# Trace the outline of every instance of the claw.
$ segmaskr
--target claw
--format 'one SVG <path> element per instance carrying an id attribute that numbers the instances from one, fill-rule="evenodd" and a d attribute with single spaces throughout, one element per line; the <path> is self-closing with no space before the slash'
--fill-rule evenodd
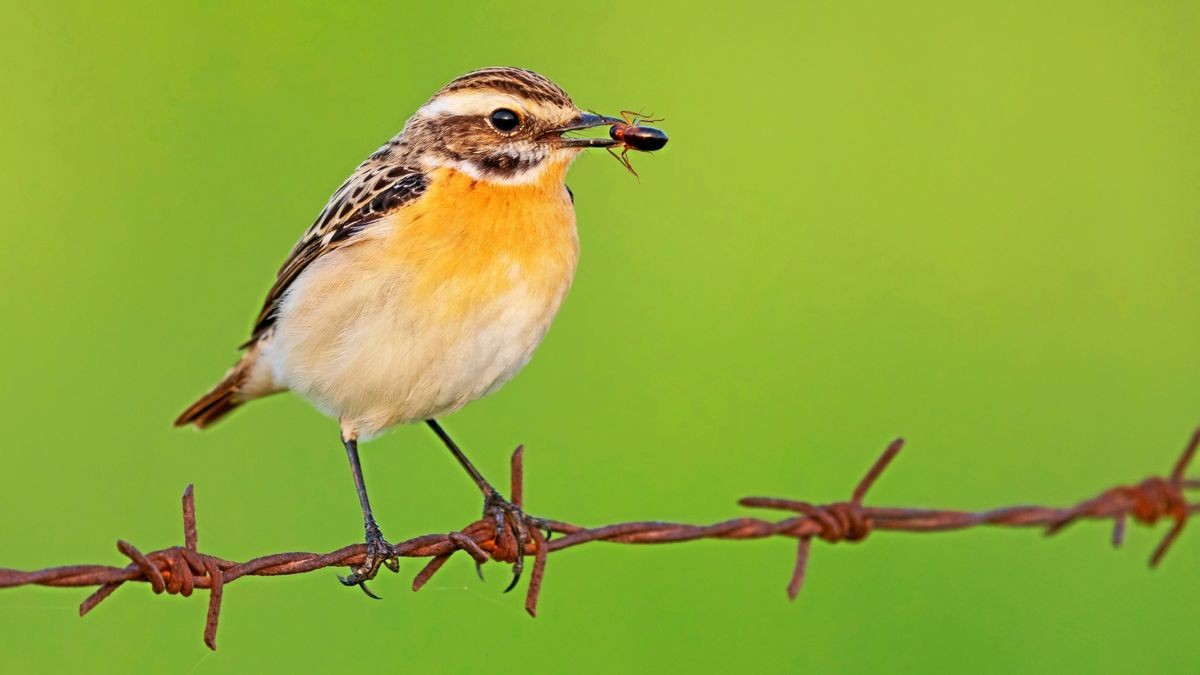
<path id="1" fill-rule="evenodd" d="M 366 580 L 353 580 L 354 574 L 352 573 L 349 578 L 337 575 L 338 580 L 345 586 L 357 586 L 362 590 L 364 594 L 373 599 L 378 600 L 382 600 L 382 597 L 375 594 L 368 588 Z"/>
<path id="2" fill-rule="evenodd" d="M 346 586 L 358 586 L 368 597 L 378 600 L 382 598 L 374 593 L 365 584 L 376 576 L 381 566 L 385 567 L 394 573 L 399 572 L 399 561 L 391 546 L 384 538 L 378 526 L 371 522 L 366 527 L 366 549 L 364 559 L 361 565 L 356 568 L 351 568 L 351 572 L 347 577 L 338 576 L 339 581 Z"/>
<path id="3" fill-rule="evenodd" d="M 491 516 L 496 524 L 496 539 L 500 539 L 510 532 L 515 540 L 515 559 L 513 563 L 513 577 L 503 592 L 508 593 L 518 585 L 524 569 L 526 547 L 530 540 L 529 527 L 543 529 L 546 523 L 540 519 L 529 516 L 522 511 L 520 507 L 506 500 L 496 492 L 485 498 L 484 514 Z M 480 568 L 480 574 L 482 579 L 482 572 Z"/>
<path id="4" fill-rule="evenodd" d="M 517 585 L 520 579 L 522 572 L 521 570 L 516 569 L 517 565 L 514 565 L 514 572 L 513 577 L 511 581 L 508 586 L 504 589 L 503 593 L 507 593 L 513 590 Z"/>
<path id="5" fill-rule="evenodd" d="M 513 527 L 516 540 L 516 546 L 517 556 L 513 566 L 513 578 L 503 592 L 508 593 L 516 587 L 521 577 L 523 570 L 525 557 L 524 553 L 526 544 L 528 539 L 528 532 L 524 520 L 524 513 L 512 516 Z"/>

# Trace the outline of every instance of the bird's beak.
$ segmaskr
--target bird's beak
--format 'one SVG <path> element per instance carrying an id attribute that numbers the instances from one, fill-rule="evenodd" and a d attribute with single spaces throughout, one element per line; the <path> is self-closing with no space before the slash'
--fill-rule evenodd
<path id="1" fill-rule="evenodd" d="M 611 147 L 617 145 L 618 141 L 608 137 L 596 138 L 568 137 L 561 136 L 565 133 L 584 130 L 607 125 L 624 124 L 623 120 L 588 112 L 583 112 L 565 125 L 551 130 L 548 135 L 556 136 L 562 147 L 584 148 L 595 147 Z"/>

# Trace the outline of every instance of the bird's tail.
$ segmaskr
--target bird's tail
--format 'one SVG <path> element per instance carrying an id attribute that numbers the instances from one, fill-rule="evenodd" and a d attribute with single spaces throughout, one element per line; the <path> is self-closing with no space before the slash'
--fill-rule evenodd
<path id="1" fill-rule="evenodd" d="M 173 423 L 177 428 L 191 424 L 202 429 L 207 427 L 229 414 L 245 401 L 237 396 L 248 375 L 249 353 L 211 390 L 186 409 Z"/>

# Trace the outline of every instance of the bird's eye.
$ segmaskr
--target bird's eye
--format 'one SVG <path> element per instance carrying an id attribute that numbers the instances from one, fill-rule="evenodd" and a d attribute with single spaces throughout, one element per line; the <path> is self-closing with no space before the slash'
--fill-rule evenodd
<path id="1" fill-rule="evenodd" d="M 517 128 L 520 122 L 518 115 L 513 110 L 501 108 L 496 110 L 491 113 L 490 120 L 493 126 L 498 130 L 504 132 L 510 132 Z"/>

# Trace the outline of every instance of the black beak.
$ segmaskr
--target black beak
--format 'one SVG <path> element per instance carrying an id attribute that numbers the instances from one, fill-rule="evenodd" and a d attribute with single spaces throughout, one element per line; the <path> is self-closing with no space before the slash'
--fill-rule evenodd
<path id="1" fill-rule="evenodd" d="M 623 120 L 616 118 L 600 115 L 588 112 L 582 112 L 576 118 L 564 126 L 551 130 L 550 134 L 559 136 L 562 146 L 569 147 L 587 148 L 592 147 L 613 147 L 619 142 L 611 138 L 590 138 L 564 137 L 560 135 L 567 132 L 584 130 L 607 125 L 624 124 Z"/>

